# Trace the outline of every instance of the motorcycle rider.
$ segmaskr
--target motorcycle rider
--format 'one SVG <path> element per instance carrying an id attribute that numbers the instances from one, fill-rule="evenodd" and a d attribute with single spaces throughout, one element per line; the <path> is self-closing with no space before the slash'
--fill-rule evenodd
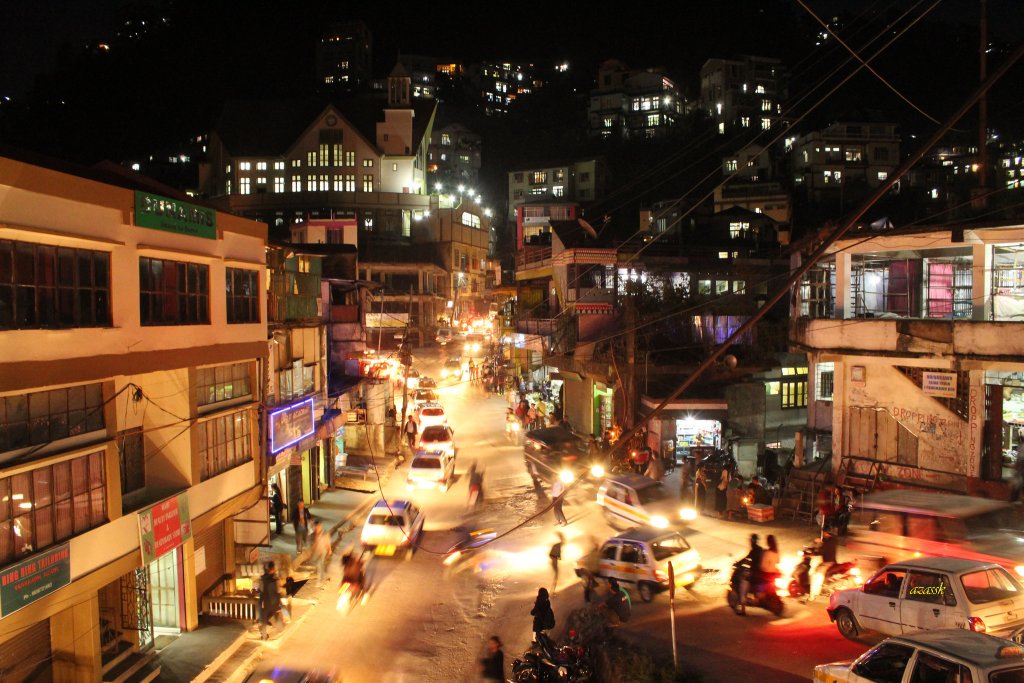
<path id="1" fill-rule="evenodd" d="M 738 583 L 737 593 L 739 597 L 737 611 L 739 615 L 745 615 L 745 601 L 752 582 L 759 577 L 764 550 L 759 544 L 759 538 L 757 534 L 750 534 L 750 550 L 746 556 L 737 563 L 737 571 L 741 571 L 738 582 L 734 582 L 734 586 Z M 741 569 L 744 565 L 748 566 L 746 570 Z"/>
<path id="2" fill-rule="evenodd" d="M 343 558 L 343 583 L 348 583 L 355 586 L 357 594 L 362 593 L 365 588 L 366 578 L 365 564 L 362 553 L 357 553 L 354 552 L 346 554 Z"/>
<path id="3" fill-rule="evenodd" d="M 813 601 L 820 592 L 828 571 L 837 561 L 837 536 L 829 532 L 825 531 L 819 544 L 819 553 L 821 556 L 821 561 L 815 569 L 811 579 L 809 601 Z"/>

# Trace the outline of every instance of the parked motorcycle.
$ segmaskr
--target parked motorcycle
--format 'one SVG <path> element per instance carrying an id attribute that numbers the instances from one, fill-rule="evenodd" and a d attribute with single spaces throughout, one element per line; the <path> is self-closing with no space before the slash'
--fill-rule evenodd
<path id="1" fill-rule="evenodd" d="M 750 575 L 751 567 L 749 558 L 744 558 L 733 564 L 733 572 L 730 582 L 730 587 L 727 593 L 727 602 L 734 612 L 741 614 L 740 606 L 759 607 L 767 610 L 777 616 L 781 616 L 784 608 L 782 600 L 776 591 L 775 583 L 771 581 L 750 581 L 745 595 L 740 597 L 739 590 L 740 581 L 744 574 Z"/>
<path id="2" fill-rule="evenodd" d="M 512 680 L 516 683 L 584 683 L 592 680 L 593 668 L 589 660 L 589 653 L 585 647 L 571 638 L 568 644 L 558 647 L 545 633 L 540 633 L 534 646 L 513 662 L 512 670 L 513 676 Z"/>

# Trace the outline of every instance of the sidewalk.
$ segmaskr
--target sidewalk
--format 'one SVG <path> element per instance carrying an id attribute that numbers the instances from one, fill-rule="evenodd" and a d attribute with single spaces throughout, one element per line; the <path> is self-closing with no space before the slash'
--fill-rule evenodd
<path id="1" fill-rule="evenodd" d="M 274 533 L 273 524 L 270 547 L 260 549 L 259 563 L 286 556 L 296 582 L 304 582 L 292 602 L 291 620 L 284 628 L 270 627 L 271 641 L 261 641 L 258 624 L 217 618 L 200 617 L 200 626 L 196 631 L 186 632 L 158 652 L 156 661 L 162 668 L 160 679 L 166 683 L 215 683 L 238 680 L 262 655 L 265 648 L 277 648 L 317 605 L 319 594 L 315 568 L 304 563 L 308 555 L 308 547 L 297 559 L 293 526 L 287 523 L 280 534 Z M 347 527 L 360 525 L 363 517 L 379 495 L 339 489 L 325 492 L 321 499 L 309 508 L 315 520 L 320 520 L 335 544 Z"/>

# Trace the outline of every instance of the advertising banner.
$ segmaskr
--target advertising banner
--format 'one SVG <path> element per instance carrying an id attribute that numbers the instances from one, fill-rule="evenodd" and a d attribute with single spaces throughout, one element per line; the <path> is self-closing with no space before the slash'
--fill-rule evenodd
<path id="1" fill-rule="evenodd" d="M 139 512 L 140 542 L 143 564 L 147 565 L 192 537 L 187 495 L 183 493 Z"/>
<path id="2" fill-rule="evenodd" d="M 65 543 L 10 566 L 0 572 L 0 619 L 69 584 L 70 580 L 70 546 Z"/>
<path id="3" fill-rule="evenodd" d="M 216 210 L 144 192 L 135 191 L 135 209 L 134 222 L 137 226 L 209 239 L 216 239 Z"/>
<path id="4" fill-rule="evenodd" d="M 956 398 L 957 394 L 957 373 L 933 372 L 924 371 L 922 374 L 922 389 L 924 394 L 929 396 L 949 398 Z"/>
<path id="5" fill-rule="evenodd" d="M 302 402 L 271 413 L 269 418 L 271 443 L 271 452 L 276 453 L 293 444 L 313 434 L 315 430 L 314 411 L 314 400 L 310 398 Z"/>

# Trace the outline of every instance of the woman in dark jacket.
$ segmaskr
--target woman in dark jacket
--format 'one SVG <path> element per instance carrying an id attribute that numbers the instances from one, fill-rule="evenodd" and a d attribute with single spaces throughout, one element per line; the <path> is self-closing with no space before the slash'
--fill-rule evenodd
<path id="1" fill-rule="evenodd" d="M 555 618 L 551 606 L 547 589 L 542 587 L 538 589 L 538 594 L 533 608 L 530 613 L 533 617 L 533 630 L 535 634 L 539 634 L 544 631 L 555 627 Z"/>

